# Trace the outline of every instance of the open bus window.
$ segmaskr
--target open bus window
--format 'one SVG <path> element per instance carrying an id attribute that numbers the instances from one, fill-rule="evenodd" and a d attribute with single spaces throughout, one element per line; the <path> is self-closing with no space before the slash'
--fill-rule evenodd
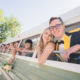
<path id="1" fill-rule="evenodd" d="M 9 46 L 7 47 L 8 48 L 7 51 L 9 54 L 12 54 L 12 51 L 13 49 L 17 49 L 19 45 L 19 43 L 20 41 L 16 41 L 16 42 L 9 43 Z M 8 45 L 8 44 L 7 45 Z"/>
<path id="2" fill-rule="evenodd" d="M 4 44 L 2 44 L 0 48 L 0 52 L 6 53 L 6 45 Z"/>
<path id="3" fill-rule="evenodd" d="M 75 24 L 66 26 L 65 31 L 67 31 L 68 32 L 77 28 L 80 28 L 80 23 Z M 65 61 L 63 62 L 75 63 L 80 64 L 80 55 L 76 57 L 77 54 L 75 52 L 75 55 L 71 61 L 69 62 L 70 61 Z M 53 55 L 56 56 L 52 59 L 55 61 L 60 61 L 61 62 L 60 58 L 55 54 Z M 57 39 L 56 37 L 54 40 L 54 43 Z M 59 56 L 61 56 L 60 53 Z M 50 60 L 49 58 L 48 60 Z M 67 42 L 66 41 L 66 43 L 67 43 Z M 36 56 L 37 58 L 37 55 Z M 64 57 L 64 56 L 63 55 L 63 57 Z"/>
<path id="4" fill-rule="evenodd" d="M 28 46 L 28 44 L 29 42 L 26 43 L 27 40 L 31 40 L 33 42 L 29 44 L 33 45 L 32 46 L 31 45 L 30 50 L 32 50 L 35 48 L 38 42 L 39 35 L 35 35 L 35 36 L 28 38 L 24 39 L 21 44 L 21 46 L 25 48 L 25 49 L 27 49 L 25 50 L 29 50 L 29 47 L 28 49 L 27 48 Z M 33 56 L 33 52 L 29 53 L 31 52 L 27 53 L 29 52 L 25 52 L 24 54 L 20 54 L 25 56 L 28 57 L 32 57 Z"/>

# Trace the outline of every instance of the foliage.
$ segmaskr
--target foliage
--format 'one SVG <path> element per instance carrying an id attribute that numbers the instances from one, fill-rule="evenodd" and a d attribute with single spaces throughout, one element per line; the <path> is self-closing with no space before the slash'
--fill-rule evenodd
<path id="1" fill-rule="evenodd" d="M 4 71 L 9 70 L 10 70 L 14 69 L 14 65 L 12 64 L 5 63 L 3 67 L 3 69 Z"/>
<path id="2" fill-rule="evenodd" d="M 4 66 L 9 65 L 13 66 L 12 65 L 12 64 L 5 63 Z"/>
<path id="3" fill-rule="evenodd" d="M 21 31 L 21 26 L 20 28 L 21 25 L 17 18 L 15 18 L 15 17 L 11 15 L 10 17 L 6 17 L 3 15 L 3 11 L 1 9 L 0 12 L 0 27 L 2 31 L 3 35 L 2 33 L 2 42 L 3 42 L 15 36 L 16 35 L 18 35 Z"/>

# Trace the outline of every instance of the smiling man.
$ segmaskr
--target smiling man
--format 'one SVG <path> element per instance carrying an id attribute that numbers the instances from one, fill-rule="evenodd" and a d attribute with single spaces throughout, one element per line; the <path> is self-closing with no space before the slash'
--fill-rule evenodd
<path id="1" fill-rule="evenodd" d="M 60 58 L 61 61 L 66 61 L 71 62 L 73 59 L 78 57 L 79 55 L 80 57 L 80 54 L 76 54 L 76 52 L 75 54 L 73 53 L 77 51 L 80 50 L 80 36 L 79 38 L 80 34 L 80 30 L 74 31 L 73 33 L 69 33 L 65 32 L 65 26 L 61 18 L 59 17 L 53 17 L 51 18 L 50 19 L 49 23 L 50 27 L 49 27 L 51 31 L 51 32 L 58 40 L 56 42 L 56 50 L 66 50 L 65 53 L 60 53 L 60 56 L 59 54 L 55 54 Z"/>

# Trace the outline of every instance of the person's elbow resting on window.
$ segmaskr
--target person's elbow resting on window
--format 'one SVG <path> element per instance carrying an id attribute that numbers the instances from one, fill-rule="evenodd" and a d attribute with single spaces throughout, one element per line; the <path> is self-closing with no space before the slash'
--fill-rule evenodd
<path id="1" fill-rule="evenodd" d="M 43 52 L 41 54 L 40 47 L 38 47 L 38 62 L 40 65 L 44 63 L 45 63 L 45 62 L 49 56 L 53 51 L 55 49 L 55 45 L 54 44 L 50 42 L 50 43 L 47 44 Z"/>

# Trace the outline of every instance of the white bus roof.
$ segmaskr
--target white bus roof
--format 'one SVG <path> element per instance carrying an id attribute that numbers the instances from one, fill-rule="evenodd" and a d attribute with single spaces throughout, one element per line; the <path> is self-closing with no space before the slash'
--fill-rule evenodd
<path id="1" fill-rule="evenodd" d="M 45 29 L 48 27 L 49 27 L 49 21 L 46 22 L 42 24 L 27 31 L 23 33 L 21 33 L 21 34 L 16 36 L 11 39 L 4 42 L 1 44 L 7 44 L 13 42 L 18 41 L 22 39 L 23 39 L 34 36 L 35 35 L 39 34 Z M 69 25 L 77 22 L 80 22 L 80 7 L 78 7 L 74 9 L 61 15 L 60 16 L 64 22 L 65 25 Z M 53 14 L 53 16 L 54 16 L 54 15 Z"/>

